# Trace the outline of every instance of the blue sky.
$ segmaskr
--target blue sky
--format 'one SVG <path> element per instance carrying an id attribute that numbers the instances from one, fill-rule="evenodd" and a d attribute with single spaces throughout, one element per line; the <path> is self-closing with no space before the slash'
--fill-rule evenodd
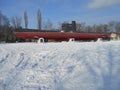
<path id="1" fill-rule="evenodd" d="M 120 21 L 120 0 L 0 0 L 0 9 L 4 15 L 5 15 L 9 18 L 11 18 L 13 16 L 20 16 L 22 19 L 22 23 L 24 28 L 24 22 L 23 17 L 24 11 L 27 11 L 29 23 L 29 28 L 37 28 L 37 14 L 36 14 L 38 9 L 40 9 L 42 14 L 42 23 L 44 23 L 49 19 L 54 25 L 56 28 L 58 25 L 58 23 L 61 23 L 65 21 L 70 22 L 73 20 L 75 20 L 79 23 L 84 22 L 88 25 L 99 24 L 104 24 L 114 20 L 115 21 Z"/>

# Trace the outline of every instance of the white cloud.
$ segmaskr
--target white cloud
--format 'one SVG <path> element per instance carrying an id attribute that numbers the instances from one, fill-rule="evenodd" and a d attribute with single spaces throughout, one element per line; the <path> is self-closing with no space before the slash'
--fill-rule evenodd
<path id="1" fill-rule="evenodd" d="M 89 3 L 88 7 L 94 9 L 101 8 L 110 7 L 115 5 L 120 4 L 120 0 L 93 0 L 93 1 Z"/>

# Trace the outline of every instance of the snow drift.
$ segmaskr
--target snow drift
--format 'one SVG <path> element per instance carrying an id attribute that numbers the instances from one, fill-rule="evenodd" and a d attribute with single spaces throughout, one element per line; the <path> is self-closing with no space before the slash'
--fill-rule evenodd
<path id="1" fill-rule="evenodd" d="M 73 42 L 51 43 L 43 43 L 39 44 L 33 43 L 27 43 L 5 44 L 0 44 L 0 90 L 120 90 L 120 41 L 113 41 L 109 42 L 87 42 L 83 43 Z"/>

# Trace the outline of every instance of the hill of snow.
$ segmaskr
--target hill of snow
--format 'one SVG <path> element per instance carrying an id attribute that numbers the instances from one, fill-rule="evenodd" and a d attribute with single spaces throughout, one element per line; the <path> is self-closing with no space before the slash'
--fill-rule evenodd
<path id="1" fill-rule="evenodd" d="M 50 43 L 43 43 L 39 44 L 35 43 L 26 43 L 4 44 L 0 44 L 0 90 L 120 90 L 120 41 L 112 41 L 108 42 L 86 42 L 82 43 L 74 42 Z"/>

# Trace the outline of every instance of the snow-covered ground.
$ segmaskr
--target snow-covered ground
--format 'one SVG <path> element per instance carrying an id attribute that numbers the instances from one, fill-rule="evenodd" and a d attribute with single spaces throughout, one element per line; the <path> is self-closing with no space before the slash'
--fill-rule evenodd
<path id="1" fill-rule="evenodd" d="M 35 43 L 26 43 L 4 44 L 0 44 L 0 90 L 120 90 L 120 41 L 111 41 L 109 42 L 87 42 L 81 43 L 77 42 L 73 42 L 51 43 L 43 43 L 39 44 Z"/>

